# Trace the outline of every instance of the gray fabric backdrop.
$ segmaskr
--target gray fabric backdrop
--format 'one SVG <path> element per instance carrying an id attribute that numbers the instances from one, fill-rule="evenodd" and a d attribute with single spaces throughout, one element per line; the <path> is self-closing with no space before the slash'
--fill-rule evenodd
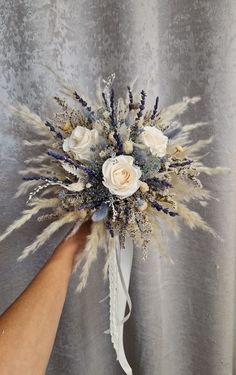
<path id="1" fill-rule="evenodd" d="M 170 265 L 161 257 L 156 248 L 151 251 L 148 259 L 144 264 L 140 252 L 135 252 L 130 291 L 133 302 L 133 314 L 125 328 L 125 343 L 127 354 L 136 375 L 227 375 L 236 374 L 233 359 L 235 351 L 233 335 L 235 278 L 235 154 L 236 100 L 236 2 L 232 0 L 119 0 L 39 0 L 0 0 L 0 29 L 1 33 L 0 54 L 0 97 L 11 103 L 19 99 L 44 117 L 52 111 L 52 96 L 59 91 L 55 80 L 40 64 L 47 64 L 75 85 L 87 95 L 94 96 L 94 80 L 99 76 L 107 77 L 111 73 L 116 72 L 117 79 L 115 85 L 120 94 L 124 93 L 126 85 L 138 76 L 137 89 L 146 88 L 148 82 L 150 96 L 160 94 L 160 106 L 170 104 L 185 96 L 201 95 L 203 101 L 183 117 L 187 123 L 197 120 L 210 121 L 210 127 L 199 131 L 196 137 L 204 138 L 214 133 L 214 142 L 208 149 L 207 161 L 211 166 L 219 164 L 232 168 L 231 175 L 204 179 L 205 184 L 220 201 L 212 200 L 208 207 L 199 209 L 204 217 L 226 239 L 223 244 L 198 231 L 192 232 L 185 228 L 180 240 L 170 240 L 169 251 L 176 265 Z M 108 327 L 108 302 L 98 303 L 109 291 L 102 280 L 103 253 L 93 266 L 87 289 L 79 296 L 73 294 L 77 279 L 72 278 L 55 345 L 46 375 L 119 375 L 123 373 L 116 361 L 109 335 L 102 334 Z M 59 235 L 37 253 L 22 263 L 16 265 L 16 259 L 25 245 L 29 243 L 44 225 L 34 221 L 0 245 L 0 307 L 1 313 L 15 299 L 40 269 L 63 234 Z M 12 221 L 25 206 L 25 198 L 14 200 L 12 198 L 21 179 L 16 173 L 23 165 L 24 159 L 32 153 L 23 147 L 22 140 L 27 135 L 24 127 L 1 110 L 0 143 L 1 147 L 0 222 L 1 231 Z"/>

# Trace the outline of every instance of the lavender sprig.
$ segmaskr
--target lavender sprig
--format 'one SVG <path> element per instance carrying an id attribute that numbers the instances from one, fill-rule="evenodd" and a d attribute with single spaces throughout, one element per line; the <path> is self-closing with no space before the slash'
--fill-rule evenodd
<path id="1" fill-rule="evenodd" d="M 115 112 L 114 97 L 114 89 L 111 89 L 110 102 L 111 113 L 110 114 L 111 123 L 112 127 L 115 127 L 116 123 Z"/>
<path id="2" fill-rule="evenodd" d="M 118 152 L 119 153 L 121 152 L 123 147 L 121 139 L 117 129 L 117 123 L 115 111 L 114 91 L 114 90 L 112 87 L 111 91 L 110 100 L 110 105 L 111 111 L 110 116 L 112 128 L 114 128 L 114 137 L 115 139 L 117 144 Z"/>
<path id="3" fill-rule="evenodd" d="M 25 181 L 35 181 L 33 180 L 37 181 L 38 179 L 38 181 L 55 182 L 63 183 L 65 182 L 58 179 L 55 177 L 38 176 L 34 176 L 28 177 L 29 176 L 24 176 L 23 179 Z"/>
<path id="4" fill-rule="evenodd" d="M 127 87 L 129 94 L 129 109 L 130 111 L 133 107 L 133 96 L 130 86 L 127 86 Z"/>
<path id="5" fill-rule="evenodd" d="M 75 162 L 69 158 L 62 154 L 56 152 L 52 150 L 48 150 L 47 154 L 52 157 L 56 159 L 57 160 L 63 161 L 69 164 L 74 166 L 79 169 L 80 169 L 89 175 L 96 176 L 96 173 L 92 170 L 91 169 L 84 166 Z"/>
<path id="6" fill-rule="evenodd" d="M 109 111 L 109 107 L 108 102 L 106 96 L 104 92 L 102 92 L 102 96 L 105 104 L 106 109 Z"/>
<path id="7" fill-rule="evenodd" d="M 159 211 L 159 212 L 161 211 L 165 213 L 166 214 L 168 214 L 173 217 L 176 216 L 178 216 L 178 213 L 173 211 L 171 211 L 167 208 L 165 208 L 162 206 L 157 202 L 151 202 L 152 207 L 153 207 Z"/>
<path id="8" fill-rule="evenodd" d="M 90 106 L 88 106 L 87 102 L 75 91 L 73 94 L 76 100 L 77 99 L 84 108 L 85 106 L 85 109 L 89 112 L 90 112 L 91 115 L 95 115 L 95 114 L 92 110 Z"/>
<path id="9" fill-rule="evenodd" d="M 56 135 L 56 137 L 60 139 L 61 140 L 63 140 L 63 135 L 62 137 L 61 133 L 58 132 L 52 124 L 48 121 L 46 121 L 45 124 L 50 130 L 52 132 Z"/>
<path id="10" fill-rule="evenodd" d="M 146 94 L 143 89 L 141 92 L 141 102 L 139 108 L 139 112 L 137 114 L 136 120 L 138 120 L 143 116 L 143 112 L 145 108 L 145 100 Z"/>
<path id="11" fill-rule="evenodd" d="M 193 163 L 193 160 L 188 160 L 186 161 L 173 163 L 169 165 L 170 168 L 174 168 L 187 166 Z"/>
<path id="12" fill-rule="evenodd" d="M 155 186 L 157 188 L 162 189 L 171 188 L 172 186 L 168 181 L 159 179 L 160 178 L 154 177 L 152 178 L 150 178 L 146 180 L 146 182 L 148 185 Z"/>
<path id="13" fill-rule="evenodd" d="M 151 117 L 151 120 L 154 120 L 156 116 L 158 107 L 159 99 L 159 97 L 157 96 L 154 107 Z"/>
<path id="14" fill-rule="evenodd" d="M 122 153 L 123 147 L 123 146 L 120 135 L 117 130 L 116 128 L 114 132 L 114 137 L 116 141 L 118 150 L 117 155 L 120 155 Z"/>
<path id="15" fill-rule="evenodd" d="M 112 227 L 112 225 L 110 221 L 106 221 L 105 226 L 106 224 L 106 227 L 108 230 L 112 238 L 114 237 L 114 231 Z"/>
<path id="16" fill-rule="evenodd" d="M 129 223 L 129 208 L 126 206 L 124 210 L 125 220 L 125 225 L 126 227 Z"/>

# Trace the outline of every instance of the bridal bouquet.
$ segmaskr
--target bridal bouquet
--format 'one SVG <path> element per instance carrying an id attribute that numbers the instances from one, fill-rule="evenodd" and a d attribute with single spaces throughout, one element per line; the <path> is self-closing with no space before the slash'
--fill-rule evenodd
<path id="1" fill-rule="evenodd" d="M 54 98 L 61 110 L 53 118 L 45 120 L 33 113 L 25 105 L 7 106 L 10 111 L 28 123 L 30 132 L 34 132 L 37 138 L 30 136 L 24 143 L 33 149 L 33 157 L 25 161 L 27 168 L 21 172 L 24 180 L 17 192 L 17 197 L 28 192 L 27 208 L 19 219 L 12 224 L 0 238 L 2 240 L 37 214 L 43 211 L 36 219 L 47 222 L 45 228 L 21 254 L 19 261 L 34 252 L 48 240 L 51 235 L 65 224 L 74 223 L 76 230 L 88 217 L 93 220 L 92 231 L 84 251 L 77 259 L 76 266 L 82 264 L 78 288 L 79 292 L 85 287 L 92 262 L 96 259 L 98 249 L 105 249 L 107 255 L 104 267 L 104 275 L 109 277 L 110 287 L 110 332 L 118 359 L 127 375 L 133 373 L 124 355 L 122 335 L 123 331 L 123 324 L 129 316 L 124 317 L 126 302 L 131 307 L 128 290 L 134 243 L 136 251 L 140 251 L 145 259 L 148 255 L 150 241 L 162 251 L 165 238 L 163 226 L 176 234 L 179 229 L 179 217 L 192 229 L 200 228 L 216 236 L 214 232 L 198 214 L 186 206 L 190 200 L 198 200 L 203 206 L 210 197 L 210 192 L 203 188 L 199 178 L 200 173 L 214 174 L 222 169 L 205 167 L 198 153 L 202 148 L 210 143 L 211 139 L 202 140 L 192 143 L 190 137 L 195 128 L 207 125 L 201 122 L 182 126 L 178 117 L 189 107 L 199 101 L 200 97 L 184 98 L 181 102 L 158 110 L 158 96 L 153 104 L 153 109 L 146 109 L 146 94 L 143 90 L 137 97 L 128 86 L 127 97 L 116 99 L 111 78 L 99 89 L 97 102 L 90 105 L 76 90 L 63 84 L 63 92 L 69 97 L 68 102 L 58 96 Z M 41 155 L 38 150 L 44 151 Z"/>

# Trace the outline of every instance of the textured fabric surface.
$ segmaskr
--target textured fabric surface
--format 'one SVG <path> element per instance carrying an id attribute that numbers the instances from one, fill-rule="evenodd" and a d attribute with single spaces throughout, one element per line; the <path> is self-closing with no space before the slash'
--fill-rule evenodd
<path id="1" fill-rule="evenodd" d="M 227 375 L 236 374 L 233 360 L 235 351 L 233 333 L 234 319 L 235 265 L 235 166 L 236 88 L 236 4 L 234 0 L 131 0 L 127 1 L 103 0 L 0 0 L 0 97 L 10 104 L 20 100 L 45 118 L 53 112 L 52 96 L 57 93 L 59 88 L 54 78 L 41 64 L 48 65 L 77 87 L 78 91 L 90 96 L 94 95 L 96 77 L 101 76 L 105 78 L 111 73 L 116 72 L 115 90 L 123 95 L 127 84 L 137 78 L 137 90 L 146 89 L 151 98 L 158 94 L 161 106 L 173 103 L 185 96 L 201 95 L 202 101 L 183 117 L 186 124 L 198 120 L 209 121 L 209 128 L 202 128 L 193 135 L 197 138 L 205 138 L 214 134 L 214 142 L 208 148 L 206 158 L 211 167 L 218 164 L 232 168 L 231 175 L 213 178 L 205 177 L 204 182 L 218 200 L 212 200 L 207 207 L 198 210 L 224 239 L 224 244 L 199 231 L 192 232 L 185 228 L 180 239 L 170 241 L 168 250 L 174 261 L 174 265 L 169 264 L 159 253 L 157 248 L 152 248 L 146 262 L 142 261 L 141 251 L 135 251 L 130 290 L 133 303 L 132 317 L 125 326 L 125 344 L 127 355 L 136 375 Z M 108 327 L 108 302 L 98 303 L 108 292 L 108 285 L 102 281 L 102 268 L 104 257 L 102 251 L 92 269 L 87 288 L 81 295 L 74 295 L 78 274 L 72 277 L 53 352 L 48 366 L 47 375 L 121 375 L 122 371 L 117 363 L 109 336 L 103 333 Z M 22 250 L 46 224 L 34 222 L 27 225 L 0 245 L 0 312 L 4 311 L 26 286 L 40 269 L 64 233 L 58 234 L 52 241 L 22 263 L 17 264 L 16 259 Z M 35 152 L 24 147 L 21 140 L 28 135 L 20 122 L 1 110 L 0 145 L 1 160 L 0 207 L 0 228 L 1 232 L 12 221 L 25 206 L 25 197 L 14 201 L 13 196 L 22 178 L 16 172 L 23 167 L 25 158 Z"/>

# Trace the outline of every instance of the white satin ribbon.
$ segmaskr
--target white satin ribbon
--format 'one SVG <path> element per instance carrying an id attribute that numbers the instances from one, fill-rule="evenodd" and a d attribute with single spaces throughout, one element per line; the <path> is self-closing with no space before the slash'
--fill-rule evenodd
<path id="1" fill-rule="evenodd" d="M 109 244 L 113 247 L 109 265 L 109 274 L 110 308 L 110 332 L 113 345 L 117 355 L 117 359 L 125 373 L 129 375 L 133 374 L 132 370 L 128 362 L 124 351 L 123 334 L 124 323 L 129 319 L 132 307 L 131 300 L 128 292 L 131 272 L 133 257 L 133 241 L 129 238 L 126 239 L 125 245 L 125 249 L 120 249 L 120 243 L 119 238 L 117 235 Z M 126 303 L 129 308 L 129 313 L 125 316 Z"/>

